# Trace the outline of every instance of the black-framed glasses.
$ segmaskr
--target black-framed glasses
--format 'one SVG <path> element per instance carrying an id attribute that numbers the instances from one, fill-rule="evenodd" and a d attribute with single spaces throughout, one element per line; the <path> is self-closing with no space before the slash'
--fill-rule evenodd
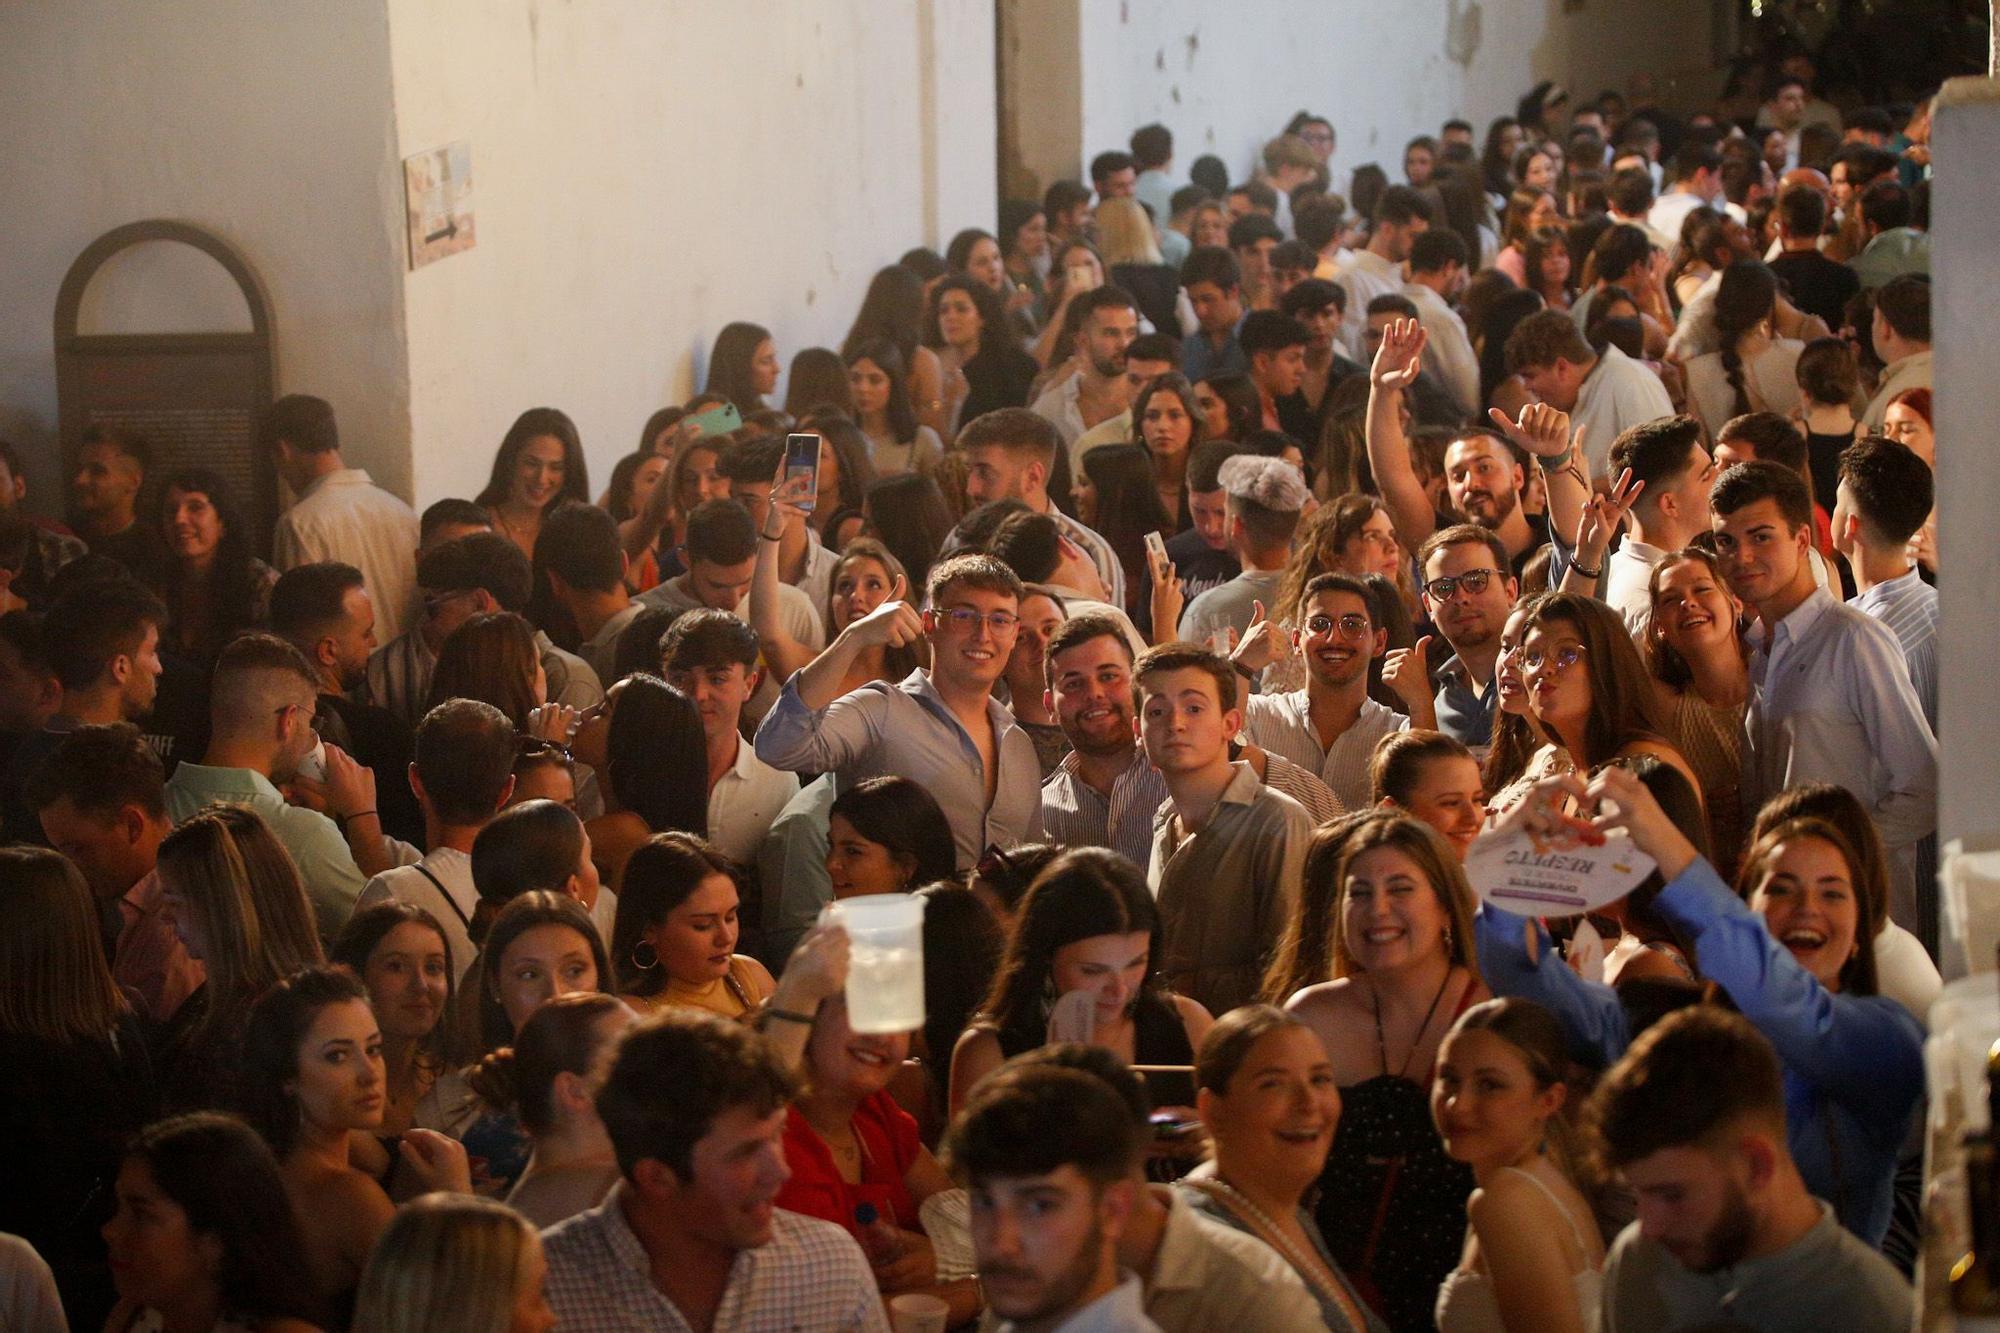
<path id="1" fill-rule="evenodd" d="M 1323 636 L 1337 628 L 1341 636 L 1350 640 L 1358 640 L 1367 636 L 1373 628 L 1367 616 L 1354 613 L 1349 613 L 1336 617 L 1324 614 L 1316 614 L 1305 621 L 1305 628 L 1310 635 Z"/>
<path id="2" fill-rule="evenodd" d="M 1499 574 L 1499 570 L 1490 567 L 1465 571 L 1458 575 L 1438 577 L 1425 583 L 1424 590 L 1434 601 L 1442 603 L 1450 600 L 1462 587 L 1468 594 L 1476 596 L 1485 591 L 1491 579 Z"/>

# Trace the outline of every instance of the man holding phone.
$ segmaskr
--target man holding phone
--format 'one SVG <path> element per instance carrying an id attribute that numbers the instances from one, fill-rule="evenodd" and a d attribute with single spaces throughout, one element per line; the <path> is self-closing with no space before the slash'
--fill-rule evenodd
<path id="1" fill-rule="evenodd" d="M 722 456 L 718 470 L 730 481 L 730 493 L 749 513 L 762 541 L 769 541 L 771 498 L 778 483 L 795 473 L 803 472 L 807 480 L 789 487 L 786 493 L 800 495 L 798 511 L 782 510 L 783 526 L 777 538 L 779 581 L 800 590 L 817 614 L 826 606 L 832 572 L 839 556 L 826 548 L 808 518 L 817 494 L 820 435 L 795 432 L 782 441 L 773 435 L 744 441 L 729 448 Z"/>

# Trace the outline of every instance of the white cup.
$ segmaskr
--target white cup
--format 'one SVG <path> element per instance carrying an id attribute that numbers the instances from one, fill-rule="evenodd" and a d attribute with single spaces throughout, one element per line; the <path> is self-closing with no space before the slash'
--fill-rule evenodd
<path id="1" fill-rule="evenodd" d="M 941 1297 L 925 1293 L 907 1293 L 890 1298 L 889 1311 L 893 1333 L 944 1333 L 950 1305 Z"/>
<path id="2" fill-rule="evenodd" d="M 922 1028 L 925 1018 L 922 939 L 923 899 L 909 894 L 862 895 L 832 902 L 827 916 L 846 930 L 851 944 L 849 971 L 845 989 L 850 1028 L 858 1034 L 908 1033 Z"/>
<path id="3" fill-rule="evenodd" d="M 296 771 L 297 775 L 316 783 L 324 783 L 327 775 L 325 756 L 325 744 L 323 740 L 316 740 L 314 747 L 299 761 Z"/>

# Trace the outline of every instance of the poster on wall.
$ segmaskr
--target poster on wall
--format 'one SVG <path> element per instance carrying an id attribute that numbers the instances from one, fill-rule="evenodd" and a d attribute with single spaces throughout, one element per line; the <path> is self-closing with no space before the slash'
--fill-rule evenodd
<path id="1" fill-rule="evenodd" d="M 404 159 L 410 264 L 412 270 L 474 246 L 475 238 L 471 196 L 470 142 L 459 141 Z"/>

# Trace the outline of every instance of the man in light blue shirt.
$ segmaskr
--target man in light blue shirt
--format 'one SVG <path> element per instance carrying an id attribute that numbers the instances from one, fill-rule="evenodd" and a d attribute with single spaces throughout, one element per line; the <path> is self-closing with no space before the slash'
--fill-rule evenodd
<path id="1" fill-rule="evenodd" d="M 1150 209 L 1156 228 L 1164 229 L 1171 216 L 1171 202 L 1175 187 L 1171 174 L 1174 147 L 1172 133 L 1164 125 L 1153 123 L 1134 131 L 1130 140 L 1131 155 L 1138 173 L 1133 192 L 1134 198 Z"/>

